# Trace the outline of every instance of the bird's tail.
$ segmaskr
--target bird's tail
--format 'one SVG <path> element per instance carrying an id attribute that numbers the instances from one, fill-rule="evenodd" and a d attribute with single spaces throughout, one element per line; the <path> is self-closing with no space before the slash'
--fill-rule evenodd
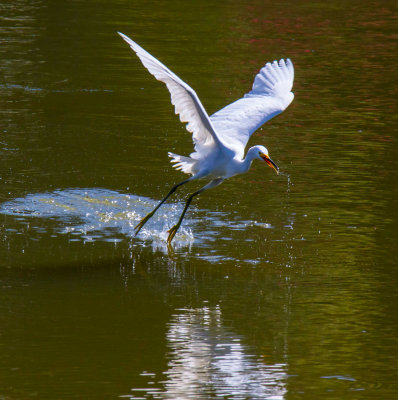
<path id="1" fill-rule="evenodd" d="M 195 166 L 198 161 L 199 160 L 192 159 L 192 158 L 179 155 L 169 152 L 168 154 L 171 159 L 171 163 L 174 163 L 173 167 L 184 172 L 185 173 L 194 175 L 195 171 Z"/>

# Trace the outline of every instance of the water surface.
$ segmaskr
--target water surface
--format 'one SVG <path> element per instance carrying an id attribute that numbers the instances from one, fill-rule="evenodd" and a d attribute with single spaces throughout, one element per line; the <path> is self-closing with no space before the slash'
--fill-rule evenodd
<path id="1" fill-rule="evenodd" d="M 256 1 L 195 2 L 123 1 L 18 1 L 1 4 L 0 35 L 0 284 L 0 397 L 8 398 L 251 399 L 391 399 L 397 397 L 397 185 L 396 24 L 397 6 L 393 1 L 272 2 Z M 264 144 L 281 170 L 280 176 L 257 162 L 247 174 L 233 178 L 195 200 L 170 250 L 166 245 L 167 231 L 177 220 L 188 194 L 200 187 L 200 182 L 184 185 L 136 237 L 133 226 L 185 175 L 171 167 L 166 153 L 189 154 L 192 150 L 191 138 L 174 114 L 167 90 L 148 74 L 116 32 L 128 34 L 196 89 L 209 115 L 249 90 L 255 73 L 269 60 L 290 57 L 295 65 L 294 101 L 288 109 L 254 134 L 249 145 Z"/>

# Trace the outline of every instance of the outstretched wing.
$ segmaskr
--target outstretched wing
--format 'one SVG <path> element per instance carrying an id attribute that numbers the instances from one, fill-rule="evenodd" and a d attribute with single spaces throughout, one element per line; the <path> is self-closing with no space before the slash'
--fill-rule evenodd
<path id="1" fill-rule="evenodd" d="M 242 98 L 228 105 L 211 116 L 211 120 L 220 140 L 229 147 L 234 149 L 239 155 L 243 156 L 244 149 L 252 133 L 267 121 L 285 110 L 295 97 L 291 91 L 293 85 L 294 73 L 294 68 L 292 62 L 288 58 L 285 63 L 283 59 L 278 62 L 268 63 L 262 68 L 255 78 L 252 90 Z"/>
<path id="2" fill-rule="evenodd" d="M 142 63 L 156 79 L 165 83 L 171 95 L 171 101 L 175 108 L 175 112 L 180 115 L 181 122 L 187 122 L 186 129 L 193 134 L 193 140 L 197 151 L 204 151 L 209 149 L 216 145 L 224 147 L 218 137 L 207 113 L 194 90 L 164 65 L 124 34 L 118 32 L 121 37 L 128 43 L 140 59 Z"/>

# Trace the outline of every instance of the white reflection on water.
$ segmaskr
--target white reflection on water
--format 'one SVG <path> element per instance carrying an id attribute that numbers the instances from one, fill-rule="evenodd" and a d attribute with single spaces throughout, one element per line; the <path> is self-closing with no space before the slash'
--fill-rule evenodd
<path id="1" fill-rule="evenodd" d="M 167 334 L 167 341 L 170 349 L 169 356 L 168 369 L 164 374 L 166 378 L 162 383 L 165 389 L 153 388 L 149 389 L 131 389 L 135 396 L 125 396 L 132 399 L 143 398 L 151 398 L 181 400 L 192 399 L 196 400 L 213 398 L 278 400 L 283 398 L 286 393 L 286 364 L 267 365 L 258 355 L 253 355 L 251 350 L 243 343 L 241 337 L 229 331 L 223 326 L 220 307 L 204 307 L 194 309 L 184 309 L 172 317 Z"/>

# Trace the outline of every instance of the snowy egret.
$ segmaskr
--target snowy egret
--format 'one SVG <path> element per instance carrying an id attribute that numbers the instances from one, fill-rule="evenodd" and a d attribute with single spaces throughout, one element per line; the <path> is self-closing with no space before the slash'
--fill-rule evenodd
<path id="1" fill-rule="evenodd" d="M 268 151 L 264 146 L 252 146 L 244 158 L 244 152 L 246 145 L 252 133 L 267 121 L 285 110 L 295 97 L 291 91 L 293 85 L 294 73 L 293 63 L 288 59 L 267 63 L 257 74 L 251 91 L 242 98 L 228 105 L 209 117 L 195 91 L 164 65 L 127 36 L 119 32 L 119 34 L 130 46 L 150 73 L 158 80 L 166 84 L 171 96 L 171 101 L 175 108 L 175 113 L 180 115 L 181 122 L 187 122 L 186 129 L 192 133 L 195 151 L 188 156 L 182 156 L 172 153 L 168 153 L 175 168 L 191 175 L 189 178 L 175 185 L 152 212 L 146 215 L 135 228 L 136 235 L 159 208 L 180 186 L 197 179 L 207 178 L 211 181 L 200 189 L 191 194 L 187 199 L 185 206 L 178 221 L 169 231 L 167 242 L 170 244 L 181 224 L 187 210 L 193 198 L 204 191 L 219 185 L 226 179 L 248 171 L 254 159 L 263 160 L 278 173 L 279 169 L 269 156 Z"/>

